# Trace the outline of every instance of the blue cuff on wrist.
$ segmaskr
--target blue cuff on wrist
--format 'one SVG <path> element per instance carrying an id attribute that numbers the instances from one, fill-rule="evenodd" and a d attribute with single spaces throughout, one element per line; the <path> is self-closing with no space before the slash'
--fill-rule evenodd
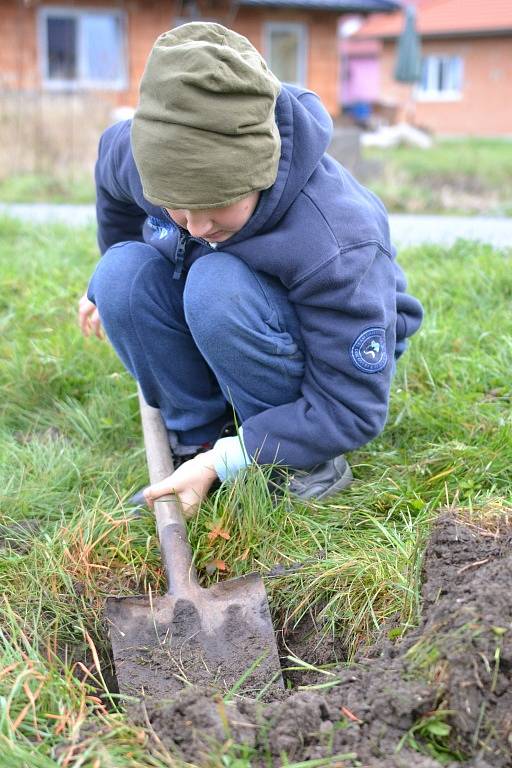
<path id="1" fill-rule="evenodd" d="M 214 461 L 215 470 L 218 476 L 221 481 L 232 479 L 238 474 L 240 470 L 251 464 L 251 460 L 245 450 L 243 439 L 242 428 L 239 428 L 239 435 L 218 439 L 213 447 Z"/>

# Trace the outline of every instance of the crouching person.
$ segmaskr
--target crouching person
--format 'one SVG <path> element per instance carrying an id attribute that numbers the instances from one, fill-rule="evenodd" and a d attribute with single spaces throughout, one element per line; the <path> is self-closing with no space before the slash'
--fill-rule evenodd
<path id="1" fill-rule="evenodd" d="M 291 467 L 291 490 L 303 499 L 332 497 L 350 483 L 352 475 L 344 454 L 370 441 L 384 429 L 395 362 L 422 321 L 420 302 L 406 293 L 406 281 L 396 261 L 384 205 L 326 153 L 332 130 L 331 119 L 314 93 L 279 83 L 250 41 L 216 23 L 189 23 L 164 34 L 156 41 L 146 66 L 134 119 L 110 127 L 101 138 L 96 170 L 98 237 L 102 257 L 80 304 L 80 322 L 84 334 L 104 330 L 124 365 L 139 383 L 148 403 L 161 409 L 177 468 L 172 476 L 143 492 L 147 502 L 174 491 L 192 515 L 216 479 L 230 479 L 251 462 Z M 238 435 L 229 428 L 234 408 L 240 427 Z"/>

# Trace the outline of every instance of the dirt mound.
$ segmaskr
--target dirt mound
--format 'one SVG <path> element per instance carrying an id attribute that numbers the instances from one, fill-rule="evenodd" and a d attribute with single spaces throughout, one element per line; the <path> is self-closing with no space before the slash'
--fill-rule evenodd
<path id="1" fill-rule="evenodd" d="M 512 765 L 512 591 L 509 584 L 512 567 L 511 529 L 484 529 L 456 518 L 452 513 L 440 516 L 429 542 L 424 563 L 423 616 L 420 626 L 399 642 L 383 641 L 348 668 L 338 670 L 335 687 L 325 690 L 295 692 L 284 700 L 263 704 L 246 699 L 226 703 L 213 692 L 188 689 L 166 704 L 146 702 L 144 720 L 150 723 L 156 738 L 185 759 L 200 765 L 215 765 L 220 746 L 227 741 L 239 745 L 240 755 L 249 756 L 253 767 L 339 755 L 340 764 L 385 768 L 433 768 L 449 764 L 478 768 L 506 768 Z"/>

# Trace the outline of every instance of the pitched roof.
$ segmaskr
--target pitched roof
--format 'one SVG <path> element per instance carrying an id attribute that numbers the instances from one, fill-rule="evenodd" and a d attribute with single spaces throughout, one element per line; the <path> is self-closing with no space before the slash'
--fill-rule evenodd
<path id="1" fill-rule="evenodd" d="M 314 10 L 337 11 L 341 13 L 388 13 L 394 11 L 400 6 L 400 2 L 395 0 L 239 0 L 238 5 L 243 6 L 264 6 L 277 8 L 286 7 Z"/>
<path id="2" fill-rule="evenodd" d="M 415 3 L 417 14 L 417 28 L 421 36 L 446 36 L 494 34 L 512 31 L 512 0 L 450 0 L 419 0 Z M 366 37 L 393 38 L 398 36 L 403 29 L 404 21 L 402 12 L 397 12 L 390 15 L 376 14 L 366 22 L 357 34 L 357 38 Z"/>

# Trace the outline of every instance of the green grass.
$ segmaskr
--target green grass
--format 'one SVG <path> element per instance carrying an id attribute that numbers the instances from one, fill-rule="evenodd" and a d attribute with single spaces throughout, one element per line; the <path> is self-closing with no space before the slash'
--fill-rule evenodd
<path id="1" fill-rule="evenodd" d="M 0 180 L 0 202 L 9 203 L 29 203 L 38 202 L 80 204 L 94 203 L 95 198 L 94 182 L 91 174 L 80 173 L 67 177 L 59 177 L 48 174 L 26 174 L 17 174 Z"/>
<path id="2" fill-rule="evenodd" d="M 428 150 L 406 147 L 384 150 L 366 150 L 364 156 L 382 166 L 382 173 L 364 181 L 382 198 L 390 212 L 504 215 L 512 215 L 512 141 L 504 139 L 487 139 L 469 138 L 436 140 L 432 148 Z M 0 180 L 0 202 L 94 203 L 95 197 L 92 174 L 76 173 L 74 177 L 56 176 L 49 174 L 18 174 Z"/>
<path id="3" fill-rule="evenodd" d="M 134 385 L 106 343 L 81 339 L 75 323 L 76 304 L 97 259 L 92 229 L 30 228 L 10 220 L 0 221 L 0 505 L 2 525 L 36 519 L 39 527 L 15 532 L 20 544 L 0 550 L 0 752 L 2 767 L 177 766 L 176 759 L 154 744 L 147 730 L 129 725 L 121 710 L 108 697 L 101 677 L 108 675 L 107 648 L 100 614 L 106 595 L 161 587 L 163 578 L 151 515 L 134 520 L 126 514 L 122 501 L 147 480 Z M 426 304 L 425 326 L 397 367 L 388 426 L 382 436 L 350 457 L 357 482 L 340 497 L 326 503 L 298 504 L 289 499 L 273 502 L 259 471 L 212 497 L 189 528 L 199 570 L 213 560 L 224 560 L 231 575 L 303 562 L 305 568 L 266 582 L 275 623 L 292 627 L 311 608 L 326 631 L 341 636 L 349 654 L 372 637 L 388 616 L 398 617 L 402 630 L 416 621 L 419 605 L 418 591 L 422 546 L 438 507 L 454 503 L 470 509 L 510 509 L 512 472 L 510 367 L 512 356 L 512 276 L 509 254 L 462 242 L 448 250 L 433 246 L 406 251 L 399 258 L 408 271 L 411 289 Z M 225 752 L 222 764 L 246 768 L 249 758 L 238 761 Z M 230 539 L 208 536 L 215 525 L 228 533 Z"/>
<path id="4" fill-rule="evenodd" d="M 382 163 L 382 177 L 370 180 L 368 184 L 383 200 L 389 210 L 397 212 L 508 215 L 512 215 L 512 141 L 496 139 L 454 139 L 436 141 L 429 150 L 406 147 L 384 150 L 366 150 L 364 157 Z"/>

